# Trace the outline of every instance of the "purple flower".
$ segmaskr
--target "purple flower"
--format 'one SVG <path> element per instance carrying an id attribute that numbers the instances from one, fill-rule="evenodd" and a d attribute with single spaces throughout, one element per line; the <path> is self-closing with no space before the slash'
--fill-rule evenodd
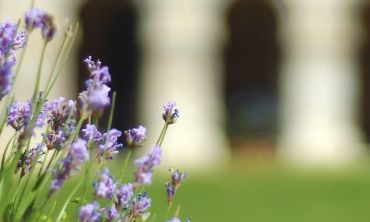
<path id="1" fill-rule="evenodd" d="M 25 47 L 27 43 L 27 36 L 26 32 L 22 31 L 20 32 L 18 32 L 15 37 L 13 41 L 12 49 L 17 50 Z"/>
<path id="2" fill-rule="evenodd" d="M 177 170 L 170 169 L 170 172 L 172 172 L 171 179 L 171 183 L 175 186 L 173 187 L 178 188 L 183 180 L 187 177 L 187 173 L 179 172 L 181 171 Z"/>
<path id="3" fill-rule="evenodd" d="M 178 170 L 176 170 L 170 169 L 171 175 L 171 181 L 166 183 L 165 186 L 166 186 L 167 198 L 168 202 L 171 203 L 174 197 L 177 190 L 181 184 L 182 181 L 186 178 L 187 174 L 185 173 L 183 173 Z"/>
<path id="4" fill-rule="evenodd" d="M 101 217 L 101 216 L 98 210 L 99 206 L 100 205 L 96 202 L 92 202 L 94 203 L 87 204 L 81 207 L 80 211 L 79 216 L 81 222 L 92 222 L 99 221 Z"/>
<path id="5" fill-rule="evenodd" d="M 87 141 L 93 141 L 98 142 L 101 138 L 102 137 L 101 133 L 97 130 L 96 126 L 92 124 L 87 124 L 83 130 L 82 128 L 82 132 L 84 137 Z"/>
<path id="6" fill-rule="evenodd" d="M 110 99 L 108 94 L 110 89 L 106 84 L 111 81 L 111 77 L 109 72 L 108 67 L 105 66 L 101 67 L 101 63 L 99 60 L 95 62 L 91 60 L 91 56 L 84 60 L 87 65 L 90 72 L 90 78 L 86 82 L 87 90 L 80 93 L 79 98 L 82 108 L 87 111 L 97 111 L 103 109 L 110 104 Z"/>
<path id="7" fill-rule="evenodd" d="M 36 147 L 31 149 L 23 154 L 20 159 L 17 165 L 16 172 L 22 168 L 21 175 L 22 176 L 28 175 L 37 162 L 38 157 L 42 154 L 43 154 L 43 152 L 42 148 L 43 144 L 38 144 Z"/>
<path id="8" fill-rule="evenodd" d="M 0 24 L 0 100 L 11 91 L 13 77 L 12 74 L 12 69 L 16 63 L 15 55 L 14 51 L 21 48 L 25 46 L 26 42 L 26 37 L 24 32 L 17 32 L 17 25 L 10 21 L 6 21 L 5 23 Z"/>
<path id="9" fill-rule="evenodd" d="M 30 31 L 31 31 L 35 28 L 41 28 L 43 25 L 43 18 L 45 13 L 41 10 L 37 8 L 33 8 L 25 12 L 25 19 L 26 29 Z"/>
<path id="10" fill-rule="evenodd" d="M 129 213 L 131 220 L 133 220 L 138 217 L 141 216 L 145 216 L 149 213 L 148 211 L 151 205 L 151 199 L 147 197 L 146 193 L 142 194 L 138 194 L 138 196 L 133 198 L 133 199 L 130 205 L 130 209 Z"/>
<path id="11" fill-rule="evenodd" d="M 75 128 L 76 121 L 73 117 L 76 111 L 75 105 L 74 101 L 65 99 L 64 97 L 60 97 L 49 103 L 46 107 L 49 118 L 48 122 L 50 126 L 50 130 L 45 137 L 46 141 L 46 145 L 49 150 L 54 149 L 59 150 L 65 146 L 65 143 L 72 134 Z"/>
<path id="12" fill-rule="evenodd" d="M 145 141 L 146 139 L 146 133 L 147 129 L 145 127 L 141 126 L 139 126 L 139 127 L 131 129 L 128 130 L 124 132 L 126 136 L 126 143 L 128 147 L 132 148 L 137 147 L 141 147 Z"/>
<path id="13" fill-rule="evenodd" d="M 94 185 L 95 189 L 95 193 L 97 197 L 111 199 L 116 189 L 116 185 L 114 181 L 113 182 L 113 177 L 109 175 L 109 170 L 106 168 L 105 167 L 99 175 L 99 177 L 98 181 L 96 181 Z"/>
<path id="14" fill-rule="evenodd" d="M 8 112 L 7 124 L 12 126 L 15 130 L 20 131 L 18 130 L 25 129 L 33 118 L 32 100 L 27 100 L 22 106 L 19 102 L 15 102 L 9 107 Z M 42 127 L 44 124 L 46 116 L 46 106 L 42 107 L 37 117 L 34 121 L 35 121 L 33 127 Z"/>
<path id="15" fill-rule="evenodd" d="M 138 169 L 136 173 L 135 174 L 135 182 L 139 184 L 151 184 L 152 171 L 154 166 L 158 166 L 160 164 L 161 160 L 161 155 L 162 151 L 160 147 L 156 145 L 153 149 L 152 153 L 144 156 L 136 160 L 135 163 L 137 165 Z"/>
<path id="16" fill-rule="evenodd" d="M 100 161 L 109 160 L 113 159 L 113 155 L 117 154 L 119 152 L 118 149 L 123 145 L 118 143 L 118 139 L 122 134 L 122 132 L 116 129 L 112 129 L 106 133 L 103 134 L 102 138 L 99 143 L 98 146 L 99 151 L 97 156 Z"/>
<path id="17" fill-rule="evenodd" d="M 40 28 L 44 40 L 48 41 L 52 40 L 56 33 L 56 25 L 54 21 L 54 18 L 43 11 L 39 9 L 35 8 L 32 8 L 25 13 L 25 18 L 26 28 L 29 32 L 36 28 Z"/>
<path id="18" fill-rule="evenodd" d="M 0 100 L 11 91 L 12 85 L 13 76 L 12 75 L 12 69 L 15 63 L 13 62 L 5 61 L 4 64 L 0 65 Z"/>
<path id="19" fill-rule="evenodd" d="M 104 215 L 106 220 L 104 221 L 112 221 L 117 217 L 118 213 L 117 208 L 113 205 L 110 207 L 102 208 L 101 210 Z"/>
<path id="20" fill-rule="evenodd" d="M 66 157 L 63 161 L 61 170 L 58 172 L 56 177 L 52 182 L 50 193 L 52 193 L 59 189 L 63 184 L 66 179 L 70 177 L 73 171 L 77 171 L 82 163 L 88 160 L 89 158 L 89 154 L 87 148 L 87 143 L 86 141 L 79 138 L 75 143 L 71 144 L 70 148 Z"/>
<path id="21" fill-rule="evenodd" d="M 124 184 L 119 187 L 116 191 L 117 204 L 120 208 L 125 209 L 126 209 L 130 201 L 133 196 L 134 192 L 134 188 L 133 184 L 129 183 L 128 184 Z"/>
<path id="22" fill-rule="evenodd" d="M 178 120 L 179 116 L 179 111 L 176 106 L 176 103 L 170 101 L 163 105 L 164 113 L 163 111 L 162 117 L 168 124 L 172 124 L 176 122 Z"/>

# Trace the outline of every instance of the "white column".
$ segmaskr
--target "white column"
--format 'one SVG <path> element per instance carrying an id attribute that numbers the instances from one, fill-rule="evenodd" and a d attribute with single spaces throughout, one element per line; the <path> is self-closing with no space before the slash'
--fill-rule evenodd
<path id="1" fill-rule="evenodd" d="M 229 158 L 228 148 L 223 130 L 224 113 L 222 100 L 222 61 L 219 54 L 222 29 L 222 14 L 223 1 L 211 0 L 145 0 L 141 6 L 141 36 L 144 49 L 141 90 L 142 94 L 141 113 L 149 130 L 150 143 L 154 143 L 164 122 L 161 118 L 162 104 L 169 100 L 175 101 L 178 105 L 181 117 L 177 123 L 170 127 L 163 146 L 165 162 L 170 165 L 209 166 L 225 161 Z"/>
<path id="2" fill-rule="evenodd" d="M 357 125 L 355 124 L 358 104 L 358 72 L 354 55 L 357 45 L 358 23 L 356 13 L 352 10 L 356 9 L 356 1 L 346 0 L 286 0 L 285 2 L 288 14 L 281 19 L 282 42 L 285 55 L 282 70 L 281 86 L 282 90 L 282 129 L 280 153 L 283 159 L 301 164 L 318 165 L 338 165 L 356 160 L 363 151 L 362 137 Z"/>

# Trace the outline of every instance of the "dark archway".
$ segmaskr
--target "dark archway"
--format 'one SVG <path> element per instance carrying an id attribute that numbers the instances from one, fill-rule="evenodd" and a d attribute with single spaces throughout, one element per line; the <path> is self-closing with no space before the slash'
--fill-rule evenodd
<path id="1" fill-rule="evenodd" d="M 82 8 L 80 14 L 83 32 L 83 37 L 80 52 L 80 61 L 90 55 L 95 59 L 100 59 L 104 65 L 108 65 L 112 76 L 112 82 L 110 85 L 113 91 L 117 92 L 116 106 L 114 116 L 113 127 L 123 130 L 134 127 L 137 122 L 137 104 L 139 49 L 136 35 L 136 31 L 138 20 L 138 15 L 134 4 L 128 0 L 89 0 Z M 83 86 L 83 82 L 88 78 L 88 73 L 85 65 L 81 62 L 79 68 L 80 72 L 80 90 Z"/>
<path id="2" fill-rule="evenodd" d="M 248 146 L 252 143 L 263 141 L 272 146 L 274 145 L 277 131 L 278 82 L 279 47 L 277 41 L 277 16 L 271 3 L 263 0 L 238 0 L 233 2 L 227 12 L 227 24 L 229 35 L 229 40 L 226 46 L 225 53 L 225 57 L 226 103 L 228 111 L 228 133 L 233 147 Z"/>
<path id="3" fill-rule="evenodd" d="M 360 119 L 360 123 L 366 138 L 367 142 L 370 142 L 370 1 L 363 5 L 361 16 L 363 32 L 362 44 L 360 46 L 360 60 L 361 78 L 360 76 L 361 82 L 361 96 Z"/>

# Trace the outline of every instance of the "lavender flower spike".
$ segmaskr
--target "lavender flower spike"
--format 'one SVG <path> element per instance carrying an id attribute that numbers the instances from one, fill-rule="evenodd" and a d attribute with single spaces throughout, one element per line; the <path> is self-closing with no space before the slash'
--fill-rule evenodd
<path id="1" fill-rule="evenodd" d="M 93 141 L 97 142 L 102 139 L 102 135 L 101 134 L 97 129 L 95 125 L 91 124 L 86 124 L 85 128 L 83 129 L 82 130 L 84 137 L 88 142 Z"/>
<path id="2" fill-rule="evenodd" d="M 79 97 L 80 103 L 84 111 L 90 111 L 88 112 L 98 111 L 103 109 L 110 104 L 110 99 L 108 95 L 110 88 L 106 84 L 110 82 L 111 78 L 108 67 L 105 66 L 101 67 L 101 63 L 99 60 L 95 62 L 89 57 L 84 61 L 87 65 L 90 72 L 90 78 L 86 82 L 87 90 L 80 93 Z"/>
<path id="3" fill-rule="evenodd" d="M 96 202 L 92 202 L 94 203 L 87 204 L 81 207 L 79 216 L 81 222 L 91 222 L 100 221 L 101 216 L 99 212 L 98 213 L 99 204 Z"/>
<path id="4" fill-rule="evenodd" d="M 170 101 L 163 105 L 164 113 L 163 111 L 162 117 L 168 124 L 172 124 L 176 122 L 178 120 L 179 116 L 179 111 L 176 106 L 176 103 Z"/>
<path id="5" fill-rule="evenodd" d="M 104 215 L 105 219 L 105 221 L 112 222 L 110 221 L 114 221 L 118 214 L 118 212 L 117 208 L 113 205 L 111 207 L 107 207 L 102 209 L 101 210 Z"/>
<path id="6" fill-rule="evenodd" d="M 12 87 L 12 79 L 13 81 L 12 69 L 16 63 L 15 51 L 25 46 L 26 42 L 26 35 L 22 32 L 17 32 L 17 25 L 10 21 L 6 21 L 5 23 L 0 24 L 0 100 L 9 93 Z"/>
<path id="7" fill-rule="evenodd" d="M 133 148 L 142 146 L 146 139 L 146 134 L 147 130 L 145 127 L 141 126 L 139 126 L 139 127 L 131 129 L 128 130 L 124 132 L 126 136 L 126 141 L 127 147 Z"/>
<path id="8" fill-rule="evenodd" d="M 30 33 L 33 29 L 38 28 L 42 29 L 41 30 L 43 39 L 47 41 L 51 41 L 55 35 L 57 30 L 56 25 L 52 16 L 39 9 L 35 8 L 32 8 L 25 13 L 25 18 L 26 28 Z"/>
<path id="9" fill-rule="evenodd" d="M 116 203 L 120 208 L 125 209 L 127 208 L 130 201 L 134 194 L 134 188 L 133 184 L 129 183 L 130 184 L 125 184 L 120 186 L 116 191 L 116 195 L 117 203 Z"/>
<path id="10" fill-rule="evenodd" d="M 117 154 L 119 152 L 118 149 L 123 145 L 118 143 L 118 139 L 122 134 L 122 132 L 116 129 L 112 129 L 106 133 L 103 134 L 102 138 L 99 143 L 98 147 L 99 151 L 97 157 L 100 161 L 109 160 L 113 159 L 113 155 Z"/>
<path id="11" fill-rule="evenodd" d="M 113 177 L 109 175 L 109 170 L 106 168 L 104 168 L 100 174 L 99 176 L 99 180 L 94 184 L 95 189 L 95 193 L 97 197 L 111 199 L 116 189 L 116 185 L 114 181 L 113 182 Z"/>
<path id="12" fill-rule="evenodd" d="M 183 173 L 178 170 L 176 170 L 170 169 L 170 172 L 172 172 L 171 179 L 171 181 L 166 183 L 165 186 L 166 186 L 167 198 L 168 202 L 171 203 L 176 193 L 176 192 L 180 185 L 182 181 L 186 178 L 187 174 L 185 173 Z"/>
<path id="13" fill-rule="evenodd" d="M 58 173 L 56 177 L 52 182 L 50 193 L 52 193 L 59 189 L 63 184 L 66 179 L 70 177 L 73 171 L 77 171 L 82 163 L 88 160 L 89 158 L 89 154 L 87 148 L 87 143 L 86 141 L 81 139 L 77 139 L 76 143 L 71 144 L 69 151 L 66 157 L 63 162 L 61 170 Z"/>
<path id="14" fill-rule="evenodd" d="M 161 155 L 162 151 L 160 147 L 158 146 L 154 146 L 152 153 L 144 156 L 136 160 L 135 163 L 137 165 L 138 169 L 136 173 L 135 174 L 135 182 L 138 184 L 151 184 L 152 180 L 151 181 L 152 175 L 152 171 L 154 166 L 158 166 L 160 164 L 161 160 Z"/>
<path id="15" fill-rule="evenodd" d="M 134 221 L 134 219 L 140 216 L 147 216 L 149 212 L 148 211 L 151 205 L 151 199 L 147 197 L 146 193 L 142 194 L 140 194 L 136 197 L 135 197 L 131 203 L 130 208 L 130 213 L 129 213 L 131 221 Z"/>

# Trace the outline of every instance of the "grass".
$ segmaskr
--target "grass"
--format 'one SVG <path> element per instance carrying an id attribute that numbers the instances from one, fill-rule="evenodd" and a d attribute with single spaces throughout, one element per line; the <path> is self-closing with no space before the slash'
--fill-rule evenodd
<path id="1" fill-rule="evenodd" d="M 171 213 L 174 214 L 176 206 L 181 205 L 181 217 L 190 216 L 195 221 L 242 221 L 265 222 L 269 221 L 300 222 L 318 222 L 323 221 L 347 222 L 370 221 L 370 169 L 353 170 L 341 172 L 337 171 L 317 172 L 296 172 L 279 169 L 256 170 L 230 167 L 219 171 L 205 174 L 191 174 L 179 191 Z M 163 221 L 166 209 L 163 184 L 157 183 L 149 189 L 150 195 L 154 199 L 152 211 L 159 212 L 156 221 Z M 165 181 L 161 177 L 156 181 Z"/>

